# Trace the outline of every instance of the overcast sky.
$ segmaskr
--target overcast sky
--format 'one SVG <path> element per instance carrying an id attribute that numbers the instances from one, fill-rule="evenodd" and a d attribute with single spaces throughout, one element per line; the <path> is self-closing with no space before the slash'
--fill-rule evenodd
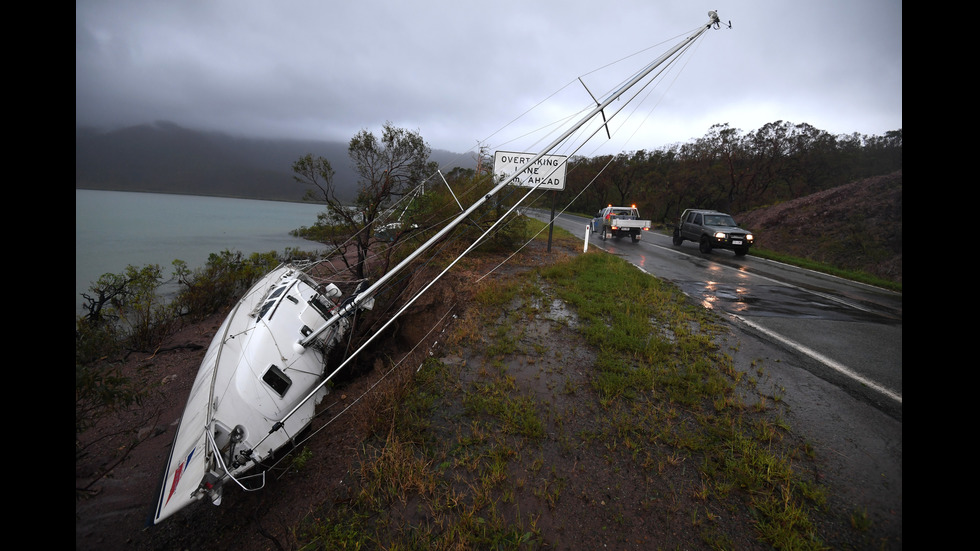
<path id="1" fill-rule="evenodd" d="M 245 136 L 349 141 L 360 129 L 378 133 L 385 122 L 419 132 L 431 147 L 465 153 L 478 145 L 523 152 L 526 144 L 511 138 L 589 106 L 590 92 L 601 100 L 628 74 L 653 60 L 708 21 L 708 10 L 716 10 L 726 26 L 708 31 L 660 81 L 613 118 L 611 142 L 603 132 L 582 155 L 658 148 L 703 137 L 713 124 L 725 124 L 748 133 L 774 121 L 806 123 L 832 134 L 879 135 L 902 128 L 902 2 L 898 0 L 713 0 L 701 3 L 684 0 L 493 0 L 339 1 L 317 0 L 76 0 L 76 124 L 109 128 L 166 120 L 188 127 Z M 525 127 L 507 125 L 528 111 Z M 556 105 L 529 110 L 550 97 Z"/>

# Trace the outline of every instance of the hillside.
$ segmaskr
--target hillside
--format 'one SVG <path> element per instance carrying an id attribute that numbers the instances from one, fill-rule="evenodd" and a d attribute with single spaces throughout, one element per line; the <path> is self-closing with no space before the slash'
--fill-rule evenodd
<path id="1" fill-rule="evenodd" d="M 301 201 L 307 189 L 293 179 L 292 164 L 307 153 L 326 158 L 334 169 L 338 195 L 344 201 L 353 200 L 357 178 L 350 166 L 346 143 L 308 140 L 272 140 L 236 137 L 214 132 L 204 132 L 181 127 L 171 123 L 161 122 L 106 131 L 76 127 L 76 189 L 89 189 L 187 194 L 272 200 Z M 468 156 L 435 149 L 430 158 L 443 166 L 475 167 L 475 161 Z"/>
<path id="2" fill-rule="evenodd" d="M 756 233 L 756 247 L 809 259 L 848 269 L 860 270 L 887 280 L 902 282 L 902 170 L 890 174 L 864 179 L 775 205 L 734 215 L 741 226 Z"/>

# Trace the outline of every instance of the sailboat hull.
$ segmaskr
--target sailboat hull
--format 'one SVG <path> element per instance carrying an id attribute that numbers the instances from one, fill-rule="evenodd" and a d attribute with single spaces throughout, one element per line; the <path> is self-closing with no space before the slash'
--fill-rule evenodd
<path id="1" fill-rule="evenodd" d="M 333 286 L 321 287 L 299 269 L 284 264 L 265 276 L 250 289 L 227 316 L 212 341 L 199 369 L 178 427 L 166 468 L 153 520 L 156 524 L 193 502 L 207 498 L 219 503 L 222 487 L 231 481 L 247 490 L 249 485 L 241 478 L 248 472 L 264 469 L 262 463 L 278 451 L 293 444 L 295 437 L 307 427 L 315 414 L 315 408 L 327 391 L 321 384 L 325 373 L 327 351 L 348 328 L 349 320 L 342 320 L 321 336 L 316 346 L 300 347 L 295 344 L 321 326 L 338 308 L 333 299 L 341 293 Z"/>

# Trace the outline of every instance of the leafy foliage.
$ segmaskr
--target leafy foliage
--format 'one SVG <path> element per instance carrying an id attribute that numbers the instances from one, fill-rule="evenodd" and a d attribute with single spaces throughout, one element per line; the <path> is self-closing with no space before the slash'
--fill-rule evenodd
<path id="1" fill-rule="evenodd" d="M 226 307 L 243 294 L 253 282 L 276 266 L 280 261 L 275 252 L 254 253 L 246 258 L 240 250 L 233 252 L 226 250 L 218 254 L 212 253 L 204 267 L 194 272 L 188 269 L 185 262 L 176 259 L 173 263 L 176 277 L 181 288 L 174 302 L 175 308 L 192 320 L 204 318 Z"/>
<path id="2" fill-rule="evenodd" d="M 578 197 L 571 206 L 572 211 L 591 214 L 606 204 L 636 204 L 645 217 L 661 222 L 674 220 L 684 208 L 710 208 L 735 213 L 804 196 L 858 179 L 893 172 L 902 168 L 902 130 L 891 131 L 884 136 L 834 136 L 809 125 L 776 121 L 747 134 L 723 124 L 713 126 L 707 135 L 690 143 L 673 145 L 656 151 L 641 151 L 593 158 L 574 158 L 569 161 L 566 193 Z"/>
<path id="3" fill-rule="evenodd" d="M 90 289 L 88 293 L 83 293 L 83 309 L 88 312 L 83 318 L 88 327 L 81 331 L 76 330 L 76 355 L 79 351 L 78 338 L 92 338 L 101 343 L 111 336 L 123 338 L 128 347 L 138 349 L 147 347 L 153 342 L 160 332 L 170 326 L 175 320 L 174 310 L 164 302 L 158 291 L 163 282 L 160 265 L 150 264 L 142 267 L 130 265 L 120 274 L 107 273 L 101 276 Z M 82 343 L 81 353 L 91 354 L 93 350 L 89 343 Z M 101 329 L 111 334 L 95 336 L 95 329 Z"/>
<path id="4" fill-rule="evenodd" d="M 397 199 L 407 196 L 421 184 L 427 172 L 434 172 L 434 167 L 427 164 L 431 149 L 418 133 L 395 127 L 390 122 L 385 124 L 380 138 L 363 129 L 349 142 L 348 153 L 358 178 L 356 198 L 351 206 L 339 200 L 333 178 L 335 172 L 327 159 L 307 154 L 294 163 L 295 180 L 309 187 L 307 198 L 322 200 L 326 205 L 326 213 L 319 218 L 316 233 L 320 239 L 334 246 L 352 274 L 359 280 L 367 279 L 369 268 L 384 273 L 390 262 L 390 254 L 385 250 L 380 251 L 379 260 L 373 267 L 368 264 L 372 249 L 378 241 L 394 242 L 401 238 L 408 226 L 398 226 L 390 236 L 379 237 L 380 227 L 389 222 L 393 206 Z"/>
<path id="5" fill-rule="evenodd" d="M 103 418 L 133 404 L 138 404 L 144 395 L 144 390 L 138 382 L 122 374 L 116 366 L 116 356 L 128 349 L 139 349 L 149 346 L 175 323 L 174 309 L 157 294 L 162 279 L 159 265 L 151 264 L 141 268 L 130 265 L 121 274 L 105 274 L 97 280 L 88 293 L 83 293 L 87 315 L 76 318 L 76 379 L 75 383 L 76 457 L 85 452 L 79 437 Z"/>
<path id="6" fill-rule="evenodd" d="M 76 318 L 76 382 L 76 456 L 83 452 L 80 437 L 101 419 L 140 402 L 148 390 L 141 382 L 122 373 L 118 367 L 122 355 L 128 351 L 152 349 L 177 327 L 184 316 L 194 320 L 203 318 L 225 307 L 236 299 L 258 278 L 280 262 L 275 252 L 256 253 L 246 258 L 241 252 L 225 252 L 211 255 L 205 267 L 191 272 L 183 261 L 174 260 L 175 276 L 182 288 L 170 302 L 158 291 L 163 283 L 160 266 L 153 264 L 142 267 L 128 266 L 123 273 L 102 275 L 83 296 L 87 314 Z"/>
<path id="7" fill-rule="evenodd" d="M 525 242 L 528 236 L 526 219 L 513 213 L 505 219 L 507 213 L 524 194 L 520 188 L 511 188 L 503 191 L 481 205 L 471 213 L 466 222 L 457 227 L 451 238 L 465 244 L 470 244 L 488 230 L 493 229 L 477 248 L 484 252 L 512 251 Z M 494 186 L 488 163 L 481 163 L 482 170 L 458 169 L 450 172 L 446 178 L 446 185 L 435 187 L 420 200 L 418 209 L 413 213 L 412 222 L 423 228 L 439 229 L 445 221 L 458 215 L 463 207 L 474 204 L 488 193 Z"/>

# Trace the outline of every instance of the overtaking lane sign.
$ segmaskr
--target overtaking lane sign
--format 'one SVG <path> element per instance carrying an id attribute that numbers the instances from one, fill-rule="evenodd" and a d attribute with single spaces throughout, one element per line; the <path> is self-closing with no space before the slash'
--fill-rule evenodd
<path id="1" fill-rule="evenodd" d="M 527 167 L 512 183 L 523 187 L 533 187 L 537 185 L 539 190 L 564 190 L 567 156 L 549 155 L 544 155 L 533 164 Z M 494 176 L 506 178 L 511 176 L 535 157 L 535 154 L 529 153 L 497 151 L 494 157 Z"/>

